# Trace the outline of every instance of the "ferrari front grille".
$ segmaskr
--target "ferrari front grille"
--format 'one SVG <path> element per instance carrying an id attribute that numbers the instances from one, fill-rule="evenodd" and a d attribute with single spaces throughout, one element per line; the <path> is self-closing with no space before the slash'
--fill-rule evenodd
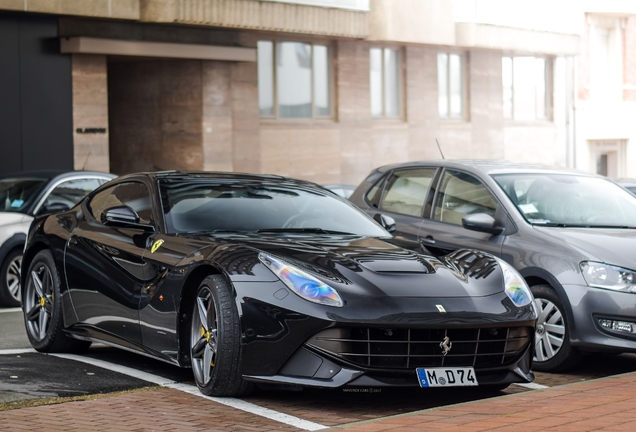
<path id="1" fill-rule="evenodd" d="M 342 359 L 368 368 L 389 369 L 413 369 L 419 367 L 472 366 L 477 369 L 503 366 L 510 364 L 519 358 L 531 342 L 533 331 L 532 327 L 514 327 L 455 329 L 424 329 L 348 328 L 344 327 L 325 330 L 317 334 L 309 340 L 308 344 Z"/>

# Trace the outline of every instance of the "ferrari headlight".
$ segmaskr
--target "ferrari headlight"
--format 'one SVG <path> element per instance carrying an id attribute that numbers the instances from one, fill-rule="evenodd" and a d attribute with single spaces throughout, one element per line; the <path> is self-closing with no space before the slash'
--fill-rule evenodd
<path id="1" fill-rule="evenodd" d="M 338 307 L 343 307 L 343 302 L 336 290 L 323 282 L 301 270 L 261 252 L 259 256 L 260 261 L 270 269 L 285 285 L 302 298 L 311 302 Z"/>
<path id="2" fill-rule="evenodd" d="M 504 278 L 505 290 L 506 293 L 511 300 L 516 306 L 521 307 L 530 304 L 533 300 L 532 294 L 524 279 L 514 268 L 504 261 L 498 258 L 497 260 L 502 269 Z"/>
<path id="3" fill-rule="evenodd" d="M 592 287 L 600 288 L 623 292 L 636 293 L 636 272 L 631 270 L 607 264 L 595 262 L 583 261 L 580 265 L 583 276 L 588 285 Z"/>

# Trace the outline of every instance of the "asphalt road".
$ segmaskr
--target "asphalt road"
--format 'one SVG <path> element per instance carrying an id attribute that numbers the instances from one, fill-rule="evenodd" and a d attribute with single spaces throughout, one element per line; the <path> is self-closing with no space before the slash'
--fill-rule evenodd
<path id="1" fill-rule="evenodd" d="M 0 328 L 3 334 L 0 343 L 0 365 L 0 411 L 15 402 L 60 397 L 84 396 L 130 390 L 157 385 L 157 380 L 153 383 L 128 374 L 73 359 L 24 351 L 30 347 L 25 332 L 20 310 L 0 309 Z M 258 406 L 296 416 L 309 421 L 325 423 L 326 413 L 347 422 L 381 417 L 505 394 L 530 391 L 527 387 L 512 385 L 503 392 L 487 393 L 480 389 L 443 389 L 383 390 L 376 389 L 372 392 L 358 392 L 315 390 L 306 390 L 301 393 L 286 391 L 259 391 L 243 400 Z M 147 373 L 167 382 L 193 384 L 190 369 L 183 369 L 139 355 L 101 345 L 95 343 L 82 359 L 90 362 L 99 361 L 142 374 Z M 580 366 L 566 374 L 537 373 L 535 384 L 549 387 L 632 371 L 636 370 L 636 354 L 624 354 L 615 356 L 603 355 L 586 356 Z M 332 424 L 339 424 L 336 418 Z M 10 349 L 19 351 L 6 352 Z"/>

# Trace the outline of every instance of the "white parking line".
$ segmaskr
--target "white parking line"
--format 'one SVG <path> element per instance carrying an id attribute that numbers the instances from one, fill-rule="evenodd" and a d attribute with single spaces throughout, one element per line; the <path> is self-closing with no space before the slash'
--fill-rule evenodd
<path id="1" fill-rule="evenodd" d="M 240 410 L 299 428 L 304 430 L 313 431 L 326 429 L 329 427 L 312 422 L 266 408 L 235 398 L 220 398 L 203 395 L 196 386 L 180 383 L 152 374 L 101 360 L 70 354 L 48 354 L 50 355 L 71 360 L 82 362 L 133 377 L 165 387 L 174 389 L 200 397 Z"/>
<path id="2" fill-rule="evenodd" d="M 220 398 L 203 395 L 196 386 L 181 383 L 156 375 L 97 359 L 70 354 L 45 354 L 89 364 L 136 378 L 164 387 L 174 389 L 224 405 L 289 425 L 305 430 L 312 431 L 327 429 L 329 427 L 316 423 L 301 419 L 297 417 L 282 413 L 266 408 L 235 398 Z M 0 350 L 0 355 L 8 355 L 38 352 L 31 348 L 25 349 L 10 349 Z M 549 388 L 549 386 L 533 383 L 515 383 L 515 385 L 534 390 L 544 389 Z"/>
<path id="3" fill-rule="evenodd" d="M 16 349 L 6 349 L 0 350 L 0 355 L 16 355 L 28 353 L 34 353 L 38 352 L 35 349 L 31 348 L 20 348 Z"/>
<path id="4" fill-rule="evenodd" d="M 515 385 L 535 390 L 550 388 L 547 386 L 535 383 L 515 383 Z"/>
<path id="5" fill-rule="evenodd" d="M 7 313 L 18 312 L 22 312 L 22 309 L 18 307 L 14 307 L 16 308 L 4 308 L 0 309 L 0 313 Z"/>

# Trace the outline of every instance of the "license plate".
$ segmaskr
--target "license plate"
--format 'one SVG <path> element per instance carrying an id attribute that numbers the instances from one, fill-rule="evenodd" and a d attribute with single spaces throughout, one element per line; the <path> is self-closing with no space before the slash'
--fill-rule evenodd
<path id="1" fill-rule="evenodd" d="M 462 386 L 478 386 L 478 384 L 473 367 L 442 367 L 440 368 L 417 368 L 416 371 L 420 387 L 439 387 Z"/>

